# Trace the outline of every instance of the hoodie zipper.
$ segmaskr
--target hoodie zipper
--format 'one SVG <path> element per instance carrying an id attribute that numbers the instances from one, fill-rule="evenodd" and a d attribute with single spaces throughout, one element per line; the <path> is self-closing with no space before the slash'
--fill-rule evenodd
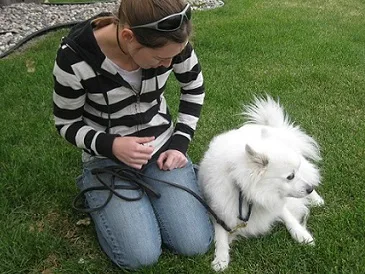
<path id="1" fill-rule="evenodd" d="M 140 121 L 137 121 L 136 127 L 137 135 L 139 135 L 139 124 L 141 124 L 141 120 L 140 107 L 140 93 L 136 93 L 136 102 L 135 107 L 136 115 L 138 115 L 138 120 Z"/>
<path id="2" fill-rule="evenodd" d="M 139 121 L 137 121 L 136 128 L 137 135 L 139 135 L 139 125 L 142 124 L 141 112 L 140 109 L 141 109 L 140 104 L 140 99 L 143 88 L 143 79 L 145 78 L 144 75 L 144 71 L 142 70 L 141 84 L 140 87 L 141 87 L 139 91 L 135 90 L 134 87 L 131 86 L 132 89 L 135 94 L 136 98 L 135 111 Z"/>

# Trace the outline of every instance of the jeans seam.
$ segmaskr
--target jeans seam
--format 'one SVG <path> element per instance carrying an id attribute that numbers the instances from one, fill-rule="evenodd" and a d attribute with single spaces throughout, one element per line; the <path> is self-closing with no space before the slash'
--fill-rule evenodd
<path id="1" fill-rule="evenodd" d="M 164 244 L 168 246 L 173 252 L 179 253 L 175 244 L 173 243 L 175 243 L 172 239 L 169 229 L 166 229 L 166 227 L 163 218 L 161 218 L 159 213 L 156 209 L 153 203 L 151 203 L 153 207 L 155 216 L 158 221 L 158 224 L 160 228 L 160 231 L 162 231 L 165 233 L 161 233 L 161 239 L 163 234 L 164 236 Z M 191 175 L 195 176 L 196 175 L 194 170 L 191 167 Z M 189 160 L 188 163 L 186 167 L 192 166 L 192 163 L 188 157 Z"/>
<path id="2" fill-rule="evenodd" d="M 122 246 L 118 244 L 117 238 L 114 232 L 111 228 L 108 221 L 107 215 L 104 211 L 104 209 L 99 210 L 101 211 L 91 213 L 93 218 L 97 218 L 100 220 L 94 223 L 99 228 L 97 228 L 100 232 L 100 237 L 103 237 L 107 245 L 105 248 L 110 251 L 110 255 L 113 262 L 117 265 L 122 268 L 129 268 L 126 264 L 125 258 L 123 252 Z M 100 202 L 96 195 L 92 191 L 86 194 L 87 198 L 94 202 L 96 205 Z M 157 218 L 159 218 L 155 215 L 157 217 L 152 220 L 154 227 L 160 228 Z M 161 249 L 162 240 L 160 239 L 162 238 L 160 229 L 157 229 L 159 238 L 159 244 Z M 81 176 L 82 178 L 82 188 L 85 184 L 84 178 L 86 177 L 85 173 Z M 86 168 L 84 172 L 89 172 L 90 172 L 90 168 Z M 105 249 L 103 251 L 108 255 Z M 103 245 L 100 245 L 102 248 L 103 249 Z M 147 195 L 145 196 L 150 199 Z"/>
<path id="3" fill-rule="evenodd" d="M 161 235 L 165 235 L 165 241 L 162 241 L 167 245 L 170 247 L 172 248 L 170 249 L 176 250 L 176 247 L 171 243 L 174 241 L 171 241 L 171 236 L 165 226 L 164 222 L 158 213 L 152 203 L 153 210 L 154 208 L 154 213 L 158 222 L 157 224 L 159 228 L 159 230 L 165 232 L 163 233 L 160 232 L 160 234 L 161 240 L 163 236 Z"/>
<path id="4" fill-rule="evenodd" d="M 122 249 L 121 248 L 117 243 L 116 238 L 113 234 L 112 230 L 111 230 L 104 213 L 102 209 L 98 212 L 91 213 L 92 216 L 93 214 L 95 218 L 100 217 L 100 222 L 104 227 L 106 234 L 100 236 L 103 237 L 107 236 L 105 239 L 108 243 L 111 248 L 111 251 L 114 257 L 115 262 L 119 265 L 122 257 L 120 255 Z M 91 192 L 87 194 L 87 195 L 90 199 L 96 203 L 98 202 L 95 196 Z M 100 227 L 98 229 L 101 231 Z M 96 222 L 93 223 L 96 225 Z"/>

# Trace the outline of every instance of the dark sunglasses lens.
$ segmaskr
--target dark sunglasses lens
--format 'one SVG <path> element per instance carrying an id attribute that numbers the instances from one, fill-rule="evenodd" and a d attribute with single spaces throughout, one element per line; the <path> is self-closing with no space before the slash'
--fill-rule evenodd
<path id="1" fill-rule="evenodd" d="M 158 28 L 162 30 L 173 30 L 179 28 L 181 23 L 181 15 L 176 15 L 171 17 L 170 17 L 158 23 Z"/>

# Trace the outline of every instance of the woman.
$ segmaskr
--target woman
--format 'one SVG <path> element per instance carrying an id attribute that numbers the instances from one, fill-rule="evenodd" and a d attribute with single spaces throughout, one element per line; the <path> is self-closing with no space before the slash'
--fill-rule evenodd
<path id="1" fill-rule="evenodd" d="M 109 192 L 104 190 L 87 191 L 85 194 L 101 247 L 114 263 L 123 268 L 134 269 L 155 263 L 160 256 L 162 243 L 177 254 L 190 255 L 206 253 L 212 240 L 212 228 L 204 207 L 189 193 L 162 183 L 158 180 L 169 181 L 199 193 L 193 166 L 186 153 L 198 121 L 204 98 L 203 79 L 200 66 L 195 53 L 188 40 L 191 33 L 191 7 L 181 0 L 121 0 L 118 15 L 102 14 L 75 26 L 63 40 L 57 54 L 54 70 L 54 115 L 56 127 L 61 136 L 74 145 L 83 149 L 83 173 L 78 180 L 80 190 L 101 186 L 102 182 L 115 187 L 127 199 L 121 199 L 113 195 L 109 201 Z M 164 96 L 166 82 L 172 71 L 180 84 L 181 97 L 176 125 L 172 121 Z M 141 172 L 143 181 L 151 190 L 140 196 L 140 192 L 130 180 L 107 174 L 95 174 L 95 169 L 112 167 L 119 169 L 130 169 L 132 173 Z"/>

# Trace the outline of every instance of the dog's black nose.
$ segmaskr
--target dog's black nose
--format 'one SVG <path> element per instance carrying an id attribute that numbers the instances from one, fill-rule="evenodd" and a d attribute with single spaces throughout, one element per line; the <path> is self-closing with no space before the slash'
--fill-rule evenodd
<path id="1" fill-rule="evenodd" d="M 306 189 L 307 194 L 308 194 L 312 193 L 314 189 L 313 186 L 307 186 Z"/>

